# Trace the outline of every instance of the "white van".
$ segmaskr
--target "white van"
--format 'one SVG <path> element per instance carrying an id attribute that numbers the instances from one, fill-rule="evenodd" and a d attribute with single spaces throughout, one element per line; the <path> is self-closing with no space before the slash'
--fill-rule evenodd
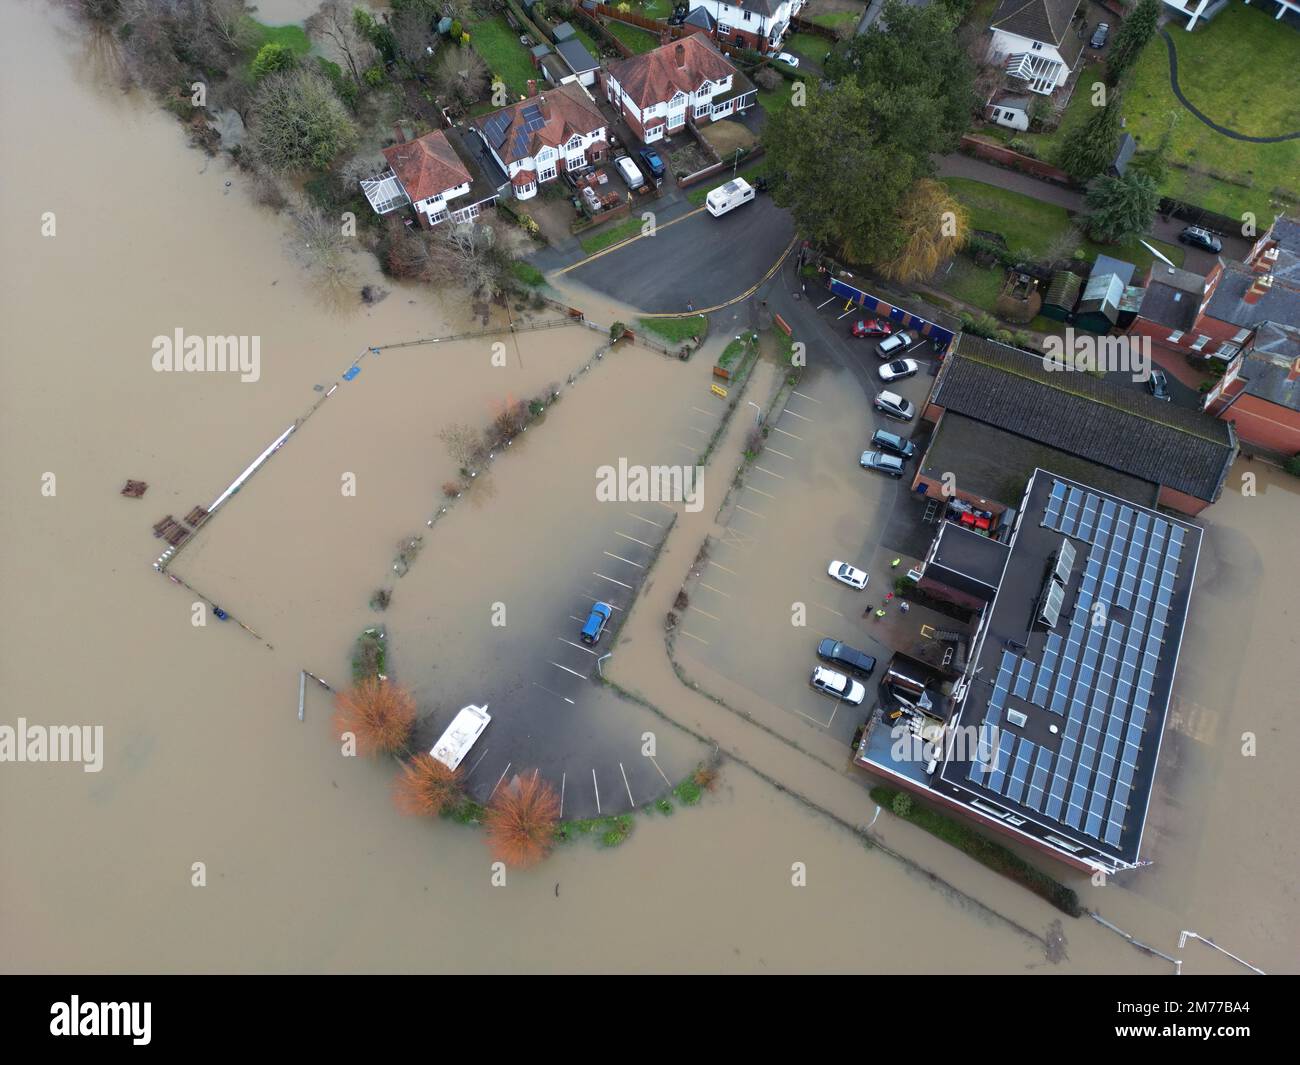
<path id="1" fill-rule="evenodd" d="M 706 206 L 709 213 L 716 217 L 720 216 L 745 203 L 752 201 L 755 196 L 755 190 L 743 179 L 737 178 L 709 192 L 706 198 Z"/>
<path id="2" fill-rule="evenodd" d="M 470 705 L 461 709 L 431 750 L 430 755 L 450 769 L 455 770 L 484 731 L 491 719 L 486 706 Z"/>
<path id="3" fill-rule="evenodd" d="M 646 183 L 645 179 L 638 167 L 634 164 L 631 158 L 626 155 L 615 159 L 615 166 L 621 176 L 630 189 L 637 190 L 643 187 Z"/>

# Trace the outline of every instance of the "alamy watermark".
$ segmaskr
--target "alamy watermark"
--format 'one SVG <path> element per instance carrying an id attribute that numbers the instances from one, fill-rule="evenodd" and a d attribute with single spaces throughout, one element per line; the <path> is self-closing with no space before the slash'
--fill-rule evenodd
<path id="1" fill-rule="evenodd" d="M 1150 338 L 1145 336 L 1102 336 L 1076 332 L 1073 327 L 1067 327 L 1064 336 L 1049 335 L 1044 338 L 1043 364 L 1048 370 L 1120 372 L 1129 373 L 1134 381 L 1143 382 L 1149 379 L 1152 363 Z"/>
<path id="2" fill-rule="evenodd" d="M 703 466 L 636 465 L 628 463 L 627 458 L 619 458 L 617 466 L 603 465 L 596 469 L 596 500 L 602 502 L 648 502 L 683 503 L 687 512 L 698 513 L 703 507 Z"/>
<path id="3" fill-rule="evenodd" d="M 75 725 L 30 725 L 25 717 L 18 717 L 16 726 L 0 725 L 0 762 L 69 763 L 82 763 L 84 772 L 99 772 L 103 766 L 103 726 Z"/>
<path id="4" fill-rule="evenodd" d="M 256 382 L 260 377 L 260 336 L 186 335 L 182 327 L 177 327 L 171 336 L 159 335 L 152 339 L 153 356 L 151 362 L 153 369 L 158 372 L 238 372 L 243 383 Z"/>

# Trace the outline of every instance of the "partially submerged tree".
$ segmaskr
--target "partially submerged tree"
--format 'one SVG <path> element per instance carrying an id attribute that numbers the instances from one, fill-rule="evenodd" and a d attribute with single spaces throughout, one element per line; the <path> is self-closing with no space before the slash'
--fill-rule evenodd
<path id="1" fill-rule="evenodd" d="M 341 740 L 346 732 L 354 735 L 359 753 L 396 753 L 406 748 L 416 717 L 416 705 L 414 699 L 406 690 L 386 679 L 376 677 L 364 679 L 352 688 L 336 695 L 335 731 Z"/>
<path id="2" fill-rule="evenodd" d="M 259 81 L 271 74 L 287 72 L 296 66 L 297 61 L 292 49 L 281 43 L 272 41 L 265 44 L 259 49 L 251 64 L 251 73 L 255 81 Z"/>
<path id="3" fill-rule="evenodd" d="M 394 785 L 394 801 L 400 812 L 415 816 L 436 816 L 458 803 L 463 795 L 463 785 L 458 771 L 451 769 L 428 754 L 420 753 L 404 765 Z"/>
<path id="4" fill-rule="evenodd" d="M 508 289 L 511 276 L 511 260 L 503 245 L 497 224 L 493 218 L 483 215 L 477 219 L 459 223 L 445 222 L 436 228 L 431 238 L 431 280 L 447 284 L 460 282 L 471 294 L 494 296 Z"/>
<path id="5" fill-rule="evenodd" d="M 326 0 L 318 12 L 310 17 L 305 24 L 309 37 L 324 42 L 343 60 L 352 79 L 357 86 L 362 85 L 363 72 L 373 64 L 376 52 L 373 46 L 358 29 L 353 17 L 353 4 L 347 0 Z"/>
<path id="6" fill-rule="evenodd" d="M 353 146 L 358 138 L 356 128 L 331 86 L 322 76 L 306 69 L 271 75 L 262 82 L 252 108 L 254 117 L 250 146 L 255 156 L 273 170 L 324 169 L 337 155 Z"/>
<path id="7" fill-rule="evenodd" d="M 918 181 L 904 197 L 897 217 L 903 234 L 903 244 L 892 258 L 878 262 L 877 267 L 884 276 L 892 280 L 907 283 L 930 277 L 946 261 L 965 245 L 969 237 L 969 215 L 964 205 L 953 196 L 944 184 L 929 178 Z"/>
<path id="8" fill-rule="evenodd" d="M 484 818 L 487 843 L 494 857 L 512 867 L 525 868 L 537 864 L 548 855 L 554 843 L 560 808 L 554 789 L 535 771 L 530 775 L 516 776 L 506 785 L 498 789 L 488 805 Z"/>
<path id="9" fill-rule="evenodd" d="M 1102 177 L 1090 189 L 1085 200 L 1090 212 L 1087 219 L 1088 232 L 1092 239 L 1105 243 L 1118 243 L 1128 238 L 1145 234 L 1149 229 L 1159 204 L 1160 196 L 1153 180 L 1146 174 L 1130 171 L 1121 177 Z"/>
<path id="10" fill-rule="evenodd" d="M 488 67 L 475 49 L 453 46 L 444 48 L 438 52 L 434 65 L 432 76 L 436 91 L 443 96 L 453 99 L 463 107 L 467 107 L 478 101 L 487 88 L 489 76 Z"/>

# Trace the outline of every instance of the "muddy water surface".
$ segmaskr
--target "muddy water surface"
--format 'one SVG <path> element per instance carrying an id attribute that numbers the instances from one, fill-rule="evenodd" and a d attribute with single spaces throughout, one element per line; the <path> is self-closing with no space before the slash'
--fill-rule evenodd
<path id="1" fill-rule="evenodd" d="M 13 165 L 0 213 L 8 240 L 0 276 L 0 315 L 5 322 L 0 464 L 5 486 L 0 677 L 8 722 L 97 723 L 105 726 L 105 769 L 7 764 L 0 773 L 4 966 L 9 970 L 801 969 L 1020 971 L 1044 967 L 1041 938 L 1052 913 L 1035 903 L 1005 906 L 1021 915 L 1029 935 L 908 873 L 740 767 L 730 765 L 718 795 L 699 808 L 641 824 L 620 852 L 600 853 L 583 845 L 566 848 L 538 873 L 511 877 L 510 887 L 489 888 L 482 840 L 469 830 L 402 820 L 388 802 L 391 766 L 342 764 L 325 725 L 328 705 L 311 692 L 305 725 L 296 720 L 297 669 L 315 663 L 327 676 L 346 669 L 346 648 L 393 543 L 429 511 L 446 459 L 435 449 L 437 418 L 475 421 L 504 391 L 471 360 L 449 362 L 429 385 L 427 408 L 419 395 L 361 393 L 355 409 L 374 417 L 372 444 L 387 439 L 389 424 L 426 423 L 405 439 L 421 439 L 434 456 L 418 493 L 396 480 L 360 518 L 328 512 L 350 458 L 341 442 L 302 451 L 281 477 L 284 506 L 270 506 L 276 482 L 250 486 L 228 521 L 234 555 L 195 547 L 212 581 L 241 581 L 237 609 L 275 631 L 271 650 L 229 626 L 190 624 L 191 598 L 150 570 L 159 546 L 148 527 L 210 499 L 369 344 L 460 330 L 469 315 L 415 290 L 396 289 L 376 308 L 327 306 L 304 273 L 282 221 L 249 203 L 237 173 L 188 149 L 177 126 L 145 102 L 119 94 L 101 74 L 111 68 L 111 48 L 90 49 L 78 32 L 35 4 L 6 4 L 0 146 Z M 1274 480 L 1265 495 L 1213 511 L 1229 558 L 1248 567 L 1219 591 L 1241 634 L 1238 665 L 1197 701 L 1231 717 L 1171 781 L 1185 817 L 1171 837 L 1168 886 L 1152 878 L 1149 897 L 1135 892 L 1132 917 L 1165 938 L 1180 922 L 1284 968 L 1294 943 L 1294 852 L 1263 812 L 1295 805 L 1284 760 L 1290 725 L 1276 699 L 1296 631 L 1278 621 L 1288 594 L 1277 582 L 1249 581 L 1294 553 L 1292 487 Z M 188 333 L 260 335 L 263 373 L 257 385 L 229 377 L 154 373 L 149 366 L 151 338 L 182 326 Z M 1130 947 L 1097 939 L 1063 966 L 1101 970 L 1138 967 Z M 922 859 L 952 878 L 969 873 L 950 853 L 890 830 Z M 1250 726 L 1272 739 L 1248 769 L 1226 742 Z M 580 350 L 556 351 L 544 340 L 522 352 L 526 377 L 507 387 L 532 387 L 530 352 L 581 361 Z M 261 12 L 268 22 L 302 17 L 304 5 L 274 1 Z M 124 478 L 146 479 L 150 492 L 140 502 L 118 496 Z M 1015 889 L 971 874 L 981 894 L 1013 896 Z M 669 591 L 694 549 L 671 556 L 676 569 L 653 592 Z M 645 637 L 631 662 L 662 664 Z M 807 863 L 807 888 L 791 886 L 793 863 Z M 1213 654 L 1213 626 L 1196 635 L 1201 655 Z M 41 213 L 53 210 L 57 236 L 40 236 Z M 206 863 L 207 887 L 190 886 L 194 862 Z M 359 485 L 395 475 L 380 462 Z M 1225 868 L 1240 891 L 1235 901 L 1222 888 Z M 672 709 L 678 693 L 646 685 Z M 42 475 L 55 474 L 53 496 L 42 494 Z M 1198 811 L 1188 798 L 1217 789 Z M 580 427 L 551 427 L 581 443 Z M 328 419 L 303 431 L 329 436 Z"/>

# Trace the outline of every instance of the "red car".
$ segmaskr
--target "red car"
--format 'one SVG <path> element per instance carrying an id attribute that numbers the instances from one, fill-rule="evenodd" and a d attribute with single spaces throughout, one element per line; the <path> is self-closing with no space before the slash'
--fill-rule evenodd
<path id="1" fill-rule="evenodd" d="M 892 325 L 886 321 L 874 318 L 856 321 L 852 327 L 852 333 L 854 337 L 864 338 L 887 337 L 894 331 Z"/>

